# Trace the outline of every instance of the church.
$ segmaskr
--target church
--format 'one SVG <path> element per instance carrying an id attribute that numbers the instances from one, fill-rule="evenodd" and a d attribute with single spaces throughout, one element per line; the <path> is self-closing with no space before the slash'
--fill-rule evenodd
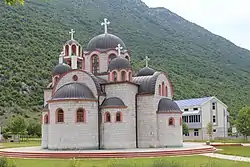
<path id="1" fill-rule="evenodd" d="M 52 69 L 52 81 L 44 90 L 44 108 L 42 114 L 42 148 L 52 150 L 75 150 L 118 149 L 147 148 L 181 147 L 183 145 L 182 124 L 182 112 L 176 103 L 172 100 L 173 96 L 173 91 L 171 82 L 168 76 L 165 72 L 157 71 L 147 66 L 150 58 L 146 57 L 145 67 L 136 72 L 132 70 L 131 61 L 132 57 L 124 42 L 118 36 L 108 33 L 108 25 L 111 23 L 105 18 L 104 22 L 100 25 L 104 26 L 104 33 L 93 37 L 84 49 L 74 38 L 74 29 L 70 31 L 71 39 L 63 45 L 63 50 L 59 57 L 59 63 Z"/>

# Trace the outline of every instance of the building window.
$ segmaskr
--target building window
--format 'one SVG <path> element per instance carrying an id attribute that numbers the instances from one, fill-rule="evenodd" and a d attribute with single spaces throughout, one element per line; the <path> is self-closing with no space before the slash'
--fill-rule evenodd
<path id="1" fill-rule="evenodd" d="M 106 119 L 103 121 L 107 122 L 111 122 L 111 116 L 109 112 L 106 112 L 104 118 Z"/>
<path id="2" fill-rule="evenodd" d="M 76 113 L 76 122 L 85 122 L 85 112 L 83 108 L 79 108 Z"/>
<path id="3" fill-rule="evenodd" d="M 168 125 L 170 126 L 174 126 L 174 118 L 169 118 Z"/>
<path id="4" fill-rule="evenodd" d="M 72 45 L 72 55 L 76 55 L 76 45 Z"/>
<path id="5" fill-rule="evenodd" d="M 125 56 L 126 59 L 129 60 L 129 56 Z"/>
<path id="6" fill-rule="evenodd" d="M 199 130 L 198 129 L 194 129 L 194 136 L 199 136 Z"/>
<path id="7" fill-rule="evenodd" d="M 168 97 L 168 87 L 166 85 L 165 90 L 165 96 Z"/>
<path id="8" fill-rule="evenodd" d="M 109 56 L 108 63 L 112 62 L 110 61 L 117 57 L 115 54 L 110 54 Z"/>
<path id="9" fill-rule="evenodd" d="M 213 115 L 213 123 L 216 123 L 216 117 L 217 116 Z"/>
<path id="10" fill-rule="evenodd" d="M 199 109 L 197 108 L 193 108 L 194 111 L 197 111 Z"/>
<path id="11" fill-rule="evenodd" d="M 158 95 L 162 96 L 161 95 L 161 85 L 159 85 L 158 91 Z"/>
<path id="12" fill-rule="evenodd" d="M 189 109 L 187 108 L 185 109 L 183 110 L 185 111 L 189 111 Z"/>
<path id="13" fill-rule="evenodd" d="M 48 114 L 45 114 L 44 119 L 44 124 L 48 124 L 49 122 Z"/>
<path id="14" fill-rule="evenodd" d="M 113 74 L 113 81 L 116 82 L 117 80 L 117 72 L 115 71 L 111 74 Z"/>
<path id="15" fill-rule="evenodd" d="M 185 136 L 189 136 L 189 132 L 185 134 L 183 135 Z"/>
<path id="16" fill-rule="evenodd" d="M 59 123 L 63 123 L 64 121 L 64 111 L 61 109 L 60 108 L 57 112 L 57 118 L 56 116 L 57 120 L 56 122 Z"/>
<path id="17" fill-rule="evenodd" d="M 183 121 L 186 123 L 188 123 L 188 116 L 183 116 Z"/>
<path id="18" fill-rule="evenodd" d="M 132 72 L 130 70 L 129 75 L 129 81 L 132 81 Z"/>
<path id="19" fill-rule="evenodd" d="M 123 81 L 126 81 L 126 72 L 124 71 L 121 72 L 121 78 L 122 76 L 121 80 Z"/>
<path id="20" fill-rule="evenodd" d="M 214 134 L 216 131 L 216 129 L 213 129 Z"/>
<path id="21" fill-rule="evenodd" d="M 165 90 L 164 92 L 165 89 L 164 82 L 162 82 L 162 94 L 160 95 L 164 96 L 165 94 Z"/>
<path id="22" fill-rule="evenodd" d="M 190 116 L 189 117 L 189 122 L 187 123 L 199 123 L 200 121 L 200 115 L 192 115 Z"/>
<path id="23" fill-rule="evenodd" d="M 99 59 L 98 55 L 93 55 L 91 59 L 92 61 L 92 73 L 95 74 L 99 73 Z"/>
<path id="24" fill-rule="evenodd" d="M 227 122 L 229 122 L 229 116 L 227 114 L 226 120 L 227 118 Z"/>
<path id="25" fill-rule="evenodd" d="M 116 122 L 121 122 L 122 120 L 122 113 L 121 112 L 117 112 L 116 115 Z"/>
<path id="26" fill-rule="evenodd" d="M 215 110 L 216 108 L 216 102 L 213 102 L 212 105 L 212 110 Z"/>

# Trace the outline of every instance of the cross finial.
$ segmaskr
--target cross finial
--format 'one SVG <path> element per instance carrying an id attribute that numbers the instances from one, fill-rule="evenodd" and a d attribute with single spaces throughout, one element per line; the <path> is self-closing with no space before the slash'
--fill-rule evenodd
<path id="1" fill-rule="evenodd" d="M 73 37 L 75 32 L 72 28 L 71 31 L 68 33 L 71 34 L 71 40 L 73 40 Z"/>
<path id="2" fill-rule="evenodd" d="M 117 45 L 116 49 L 118 52 L 118 56 L 121 56 L 121 50 L 124 48 L 120 45 L 122 44 L 118 44 L 118 47 Z"/>
<path id="3" fill-rule="evenodd" d="M 148 67 L 148 63 L 150 60 L 150 59 L 147 55 L 145 58 L 146 63 L 146 67 Z"/>
<path id="4" fill-rule="evenodd" d="M 106 17 L 104 20 L 105 21 L 100 24 L 103 26 L 104 26 L 105 32 L 106 35 L 107 33 L 107 28 L 110 23 Z"/>

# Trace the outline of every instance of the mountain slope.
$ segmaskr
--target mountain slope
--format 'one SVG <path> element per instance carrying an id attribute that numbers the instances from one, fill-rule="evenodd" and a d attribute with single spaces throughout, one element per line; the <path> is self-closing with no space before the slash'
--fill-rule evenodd
<path id="1" fill-rule="evenodd" d="M 65 41 L 69 39 L 68 31 L 73 27 L 76 31 L 75 38 L 85 47 L 91 38 L 103 32 L 103 27 L 99 25 L 105 16 L 112 22 L 108 31 L 121 37 L 127 46 L 132 52 L 133 64 L 136 70 L 144 66 L 142 59 L 147 55 L 151 58 L 150 64 L 153 68 L 166 71 L 173 82 L 175 94 L 175 99 L 179 99 L 215 95 L 230 107 L 231 113 L 235 113 L 244 105 L 250 105 L 250 87 L 249 83 L 250 77 L 250 52 L 236 46 L 228 40 L 213 34 L 201 27 L 187 21 L 166 9 L 162 8 L 148 8 L 144 3 L 139 0 L 56 0 L 45 2 L 38 2 L 35 0 L 31 0 L 26 3 L 24 7 L 8 7 L 0 1 L 0 56 L 1 60 L 0 65 L 0 115 L 7 119 L 10 113 L 24 113 L 25 117 L 30 117 L 30 112 L 36 112 L 43 103 L 43 89 L 49 81 L 52 67 L 57 63 L 59 54 Z"/>

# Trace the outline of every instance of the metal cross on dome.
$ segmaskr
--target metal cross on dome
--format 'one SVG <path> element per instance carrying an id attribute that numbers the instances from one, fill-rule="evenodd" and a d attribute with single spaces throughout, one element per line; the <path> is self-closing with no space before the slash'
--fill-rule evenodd
<path id="1" fill-rule="evenodd" d="M 146 63 L 146 67 L 148 67 L 148 63 L 150 60 L 150 59 L 147 55 L 145 58 Z"/>
<path id="2" fill-rule="evenodd" d="M 71 31 L 68 33 L 71 34 L 71 40 L 73 40 L 73 37 L 75 32 L 72 28 Z"/>
<path id="3" fill-rule="evenodd" d="M 121 50 L 124 48 L 120 45 L 122 44 L 118 44 L 118 47 L 117 45 L 116 49 L 118 52 L 118 56 L 121 56 Z"/>
<path id="4" fill-rule="evenodd" d="M 105 32 L 106 35 L 107 33 L 107 28 L 110 23 L 106 17 L 104 20 L 105 21 L 100 24 L 103 26 L 104 26 Z"/>

